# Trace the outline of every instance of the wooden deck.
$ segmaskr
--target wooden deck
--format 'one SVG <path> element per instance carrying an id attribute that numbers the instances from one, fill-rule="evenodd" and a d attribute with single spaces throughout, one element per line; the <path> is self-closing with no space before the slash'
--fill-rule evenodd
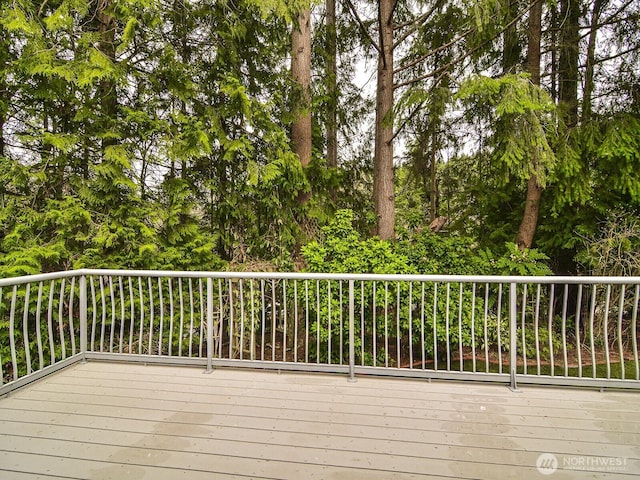
<path id="1" fill-rule="evenodd" d="M 515 394 L 504 386 L 359 377 L 355 384 L 340 376 L 219 369 L 209 375 L 196 368 L 91 362 L 74 365 L 0 399 L 0 480 L 47 478 L 99 479 L 210 479 L 253 478 L 324 479 L 470 478 L 496 479 L 565 478 L 631 479 L 640 476 L 640 393 L 529 387 Z M 541 472 L 535 465 L 546 459 Z"/>

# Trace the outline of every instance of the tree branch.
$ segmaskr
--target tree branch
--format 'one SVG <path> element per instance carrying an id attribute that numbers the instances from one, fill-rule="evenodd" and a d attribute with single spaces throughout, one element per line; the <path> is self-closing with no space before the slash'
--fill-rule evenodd
<path id="1" fill-rule="evenodd" d="M 402 23 L 394 28 L 398 30 L 413 24 L 413 27 L 409 29 L 397 40 L 393 43 L 393 48 L 397 47 L 401 43 L 408 37 L 418 30 L 427 19 L 430 18 L 439 6 L 436 2 L 430 10 L 420 16 L 416 19 Z"/>
<path id="2" fill-rule="evenodd" d="M 372 37 L 361 19 L 354 6 L 351 0 L 346 0 L 347 5 L 354 18 L 358 24 L 362 32 L 371 45 L 375 48 L 380 55 L 382 55 L 382 51 L 379 45 Z"/>
<path id="3" fill-rule="evenodd" d="M 407 81 L 394 85 L 394 89 L 400 88 L 437 75 L 467 58 L 482 48 L 488 43 L 502 34 L 509 28 L 519 21 L 530 9 L 536 0 L 533 0 L 530 4 L 498 32 L 495 35 L 479 44 L 468 52 L 432 72 L 428 73 Z M 476 29 L 470 28 L 462 34 L 446 44 L 431 51 L 419 58 L 406 65 L 400 67 L 394 71 L 394 74 L 403 71 L 433 55 L 453 45 L 461 40 Z"/>

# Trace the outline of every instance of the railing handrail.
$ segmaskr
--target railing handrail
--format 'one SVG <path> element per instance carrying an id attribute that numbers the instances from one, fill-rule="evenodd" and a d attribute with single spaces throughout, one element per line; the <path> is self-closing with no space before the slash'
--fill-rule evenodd
<path id="1" fill-rule="evenodd" d="M 82 269 L 0 279 L 0 310 L 9 327 L 10 357 L 0 358 L 0 393 L 19 387 L 30 378 L 35 379 L 73 361 L 113 354 L 124 360 L 141 361 L 151 357 L 175 363 L 205 361 L 208 373 L 219 362 L 271 368 L 275 365 L 296 368 L 335 370 L 354 378 L 356 372 L 383 371 L 399 376 L 411 375 L 416 361 L 421 375 L 462 375 L 483 373 L 476 361 L 483 362 L 485 373 L 497 365 L 496 380 L 510 379 L 511 388 L 516 389 L 516 380 L 537 382 L 536 377 L 594 386 L 615 385 L 640 389 L 640 366 L 637 334 L 640 316 L 640 277 L 437 275 L 286 272 L 188 271 L 95 269 Z M 604 355 L 606 373 L 598 372 L 600 353 Z M 591 367 L 591 377 L 582 370 Z M 577 366 L 577 375 L 568 373 Z M 551 373 L 542 372 L 547 364 Z M 619 371 L 612 373 L 614 363 Z"/>
<path id="2" fill-rule="evenodd" d="M 375 281 L 450 282 L 505 284 L 513 283 L 520 284 L 580 284 L 584 285 L 601 284 L 630 284 L 640 283 L 640 276 L 545 276 L 483 275 L 445 275 L 343 273 L 280 272 L 215 271 L 134 270 L 111 269 L 83 269 L 72 270 L 0 279 L 0 287 L 87 275 L 100 276 L 119 276 L 163 278 L 209 278 L 232 279 L 280 279 L 299 280 Z"/>

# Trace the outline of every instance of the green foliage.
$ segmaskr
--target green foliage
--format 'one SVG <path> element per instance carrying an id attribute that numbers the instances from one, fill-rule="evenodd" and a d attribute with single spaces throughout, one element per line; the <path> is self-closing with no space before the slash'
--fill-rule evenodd
<path id="1" fill-rule="evenodd" d="M 323 242 L 313 241 L 302 247 L 301 252 L 309 272 L 322 272 L 345 273 L 350 272 L 383 274 L 388 273 L 401 273 L 408 274 L 416 272 L 404 255 L 396 253 L 391 243 L 376 238 L 362 239 L 352 225 L 354 218 L 353 212 L 346 210 L 339 210 L 336 214 L 334 219 L 327 226 L 322 228 L 324 238 Z"/>
<path id="2" fill-rule="evenodd" d="M 545 254 L 535 249 L 526 249 L 520 250 L 516 244 L 512 243 L 506 243 L 505 246 L 506 251 L 503 255 L 496 259 L 491 259 L 492 264 L 496 270 L 496 274 L 505 275 L 538 276 L 552 275 L 553 273 L 546 263 L 549 259 Z M 489 252 L 486 257 L 490 257 Z"/>
<path id="3" fill-rule="evenodd" d="M 545 187 L 549 173 L 556 165 L 556 156 L 551 146 L 555 132 L 553 131 L 555 107 L 554 102 L 545 90 L 532 84 L 526 75 L 505 75 L 496 79 L 482 76 L 473 77 L 464 81 L 455 97 L 468 104 L 478 103 L 491 106 L 499 127 L 495 132 L 496 158 L 504 167 L 504 183 L 508 182 L 509 176 L 513 176 L 524 182 L 534 174 L 541 186 Z"/>

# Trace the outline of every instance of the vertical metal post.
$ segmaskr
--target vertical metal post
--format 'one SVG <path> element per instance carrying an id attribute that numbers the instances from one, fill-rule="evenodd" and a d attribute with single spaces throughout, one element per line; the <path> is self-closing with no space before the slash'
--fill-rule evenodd
<path id="1" fill-rule="evenodd" d="M 87 350 L 88 329 L 87 324 L 87 286 L 86 275 L 81 275 L 79 281 L 79 318 L 80 324 L 79 328 L 80 334 L 80 352 L 82 356 L 82 361 L 85 361 Z"/>
<path id="2" fill-rule="evenodd" d="M 213 355 L 213 283 L 212 278 L 208 277 L 207 282 L 206 320 L 207 330 L 207 366 L 206 373 L 212 373 L 213 369 L 212 359 Z"/>
<path id="3" fill-rule="evenodd" d="M 517 337 L 516 339 L 517 331 L 517 283 L 510 283 L 509 300 L 509 321 L 510 343 L 510 359 L 509 363 L 510 373 L 510 389 L 513 391 L 518 391 L 516 380 L 517 356 Z"/>
<path id="4" fill-rule="evenodd" d="M 354 312 L 355 308 L 354 303 L 354 280 L 349 280 L 349 375 L 348 382 L 355 382 L 355 348 L 354 341 L 355 337 L 354 326 Z"/>

